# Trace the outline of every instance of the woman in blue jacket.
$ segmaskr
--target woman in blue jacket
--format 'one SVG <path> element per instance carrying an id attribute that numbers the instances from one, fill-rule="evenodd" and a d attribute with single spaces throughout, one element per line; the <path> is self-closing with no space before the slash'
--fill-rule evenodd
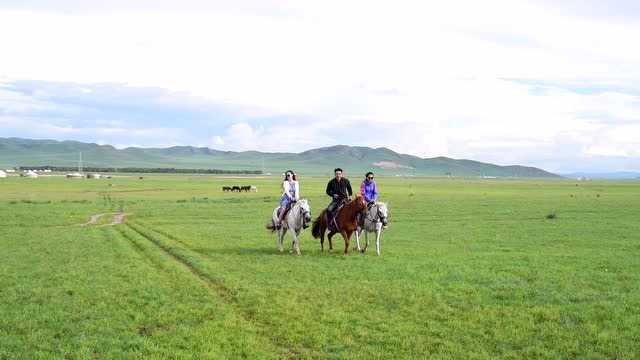
<path id="1" fill-rule="evenodd" d="M 375 181 L 373 172 L 367 172 L 364 181 L 361 183 L 360 190 L 361 195 L 363 196 L 368 204 L 375 202 L 378 198 L 378 192 L 377 185 Z"/>

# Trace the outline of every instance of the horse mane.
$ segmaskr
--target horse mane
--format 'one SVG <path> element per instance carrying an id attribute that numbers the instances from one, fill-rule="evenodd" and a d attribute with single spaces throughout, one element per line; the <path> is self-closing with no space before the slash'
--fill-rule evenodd
<path id="1" fill-rule="evenodd" d="M 352 216 L 357 212 L 363 210 L 361 209 L 357 209 L 358 202 L 361 197 L 357 197 L 349 201 L 343 206 L 342 211 L 347 211 L 347 210 L 351 213 L 350 216 Z M 366 204 L 365 203 L 364 208 L 366 208 Z"/>

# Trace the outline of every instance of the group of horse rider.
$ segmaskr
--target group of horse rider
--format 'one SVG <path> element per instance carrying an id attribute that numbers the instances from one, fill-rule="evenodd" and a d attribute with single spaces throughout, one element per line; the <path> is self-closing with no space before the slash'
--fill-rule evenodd
<path id="1" fill-rule="evenodd" d="M 328 218 L 332 219 L 336 212 L 342 204 L 348 201 L 353 194 L 352 188 L 349 180 L 343 176 L 343 170 L 337 167 L 334 171 L 335 177 L 328 182 L 326 189 L 326 194 L 331 198 L 331 202 L 327 208 Z M 283 185 L 283 193 L 279 203 L 281 208 L 278 214 L 278 222 L 275 224 L 278 229 L 287 212 L 291 207 L 291 205 L 300 199 L 300 188 L 294 170 L 286 170 Z M 374 179 L 374 172 L 368 171 L 360 186 L 360 193 L 364 198 L 368 206 L 374 203 L 378 198 L 378 190 L 377 185 Z"/>

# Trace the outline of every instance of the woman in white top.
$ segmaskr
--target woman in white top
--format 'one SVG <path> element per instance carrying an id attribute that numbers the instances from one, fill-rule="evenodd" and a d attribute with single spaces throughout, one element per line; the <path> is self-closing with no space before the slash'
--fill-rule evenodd
<path id="1" fill-rule="evenodd" d="M 292 203 L 300 199 L 299 190 L 299 184 L 296 178 L 296 174 L 292 170 L 288 170 L 285 174 L 285 178 L 283 184 L 283 193 L 280 202 L 280 207 L 277 226 L 281 226 L 280 225 Z"/>

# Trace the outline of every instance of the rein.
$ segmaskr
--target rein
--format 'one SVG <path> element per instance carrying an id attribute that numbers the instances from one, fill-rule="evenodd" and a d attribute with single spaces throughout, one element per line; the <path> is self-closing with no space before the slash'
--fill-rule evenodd
<path id="1" fill-rule="evenodd" d="M 299 221 L 300 221 L 302 226 L 306 225 L 305 224 L 305 219 L 307 214 L 309 214 L 309 211 L 305 210 L 304 207 L 297 202 L 292 206 L 295 207 L 297 206 L 299 208 L 298 211 Z"/>
<path id="2" fill-rule="evenodd" d="M 302 223 L 303 227 L 304 226 L 306 222 L 305 220 L 306 216 L 309 212 L 306 210 L 301 206 L 300 207 L 300 212 Z"/>
<path id="3" fill-rule="evenodd" d="M 359 210 L 357 210 L 357 204 L 356 200 L 350 200 L 352 201 L 346 203 L 343 208 L 343 210 L 349 210 L 350 212 L 349 217 L 354 217 L 352 216 L 359 212 L 363 212 L 366 208 L 366 204 L 365 207 L 363 209 Z"/>

